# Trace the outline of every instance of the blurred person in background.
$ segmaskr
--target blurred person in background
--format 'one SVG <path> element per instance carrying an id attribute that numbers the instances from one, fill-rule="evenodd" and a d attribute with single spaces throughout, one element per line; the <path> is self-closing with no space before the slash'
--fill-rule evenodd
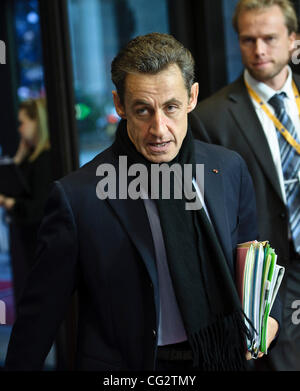
<path id="1" fill-rule="evenodd" d="M 254 184 L 258 214 L 259 240 L 267 238 L 276 249 L 279 262 L 286 267 L 285 277 L 280 292 L 283 308 L 282 325 L 277 345 L 270 353 L 261 360 L 256 361 L 255 367 L 259 370 L 287 371 L 300 371 L 300 328 L 293 322 L 294 302 L 300 298 L 300 187 L 297 177 L 300 169 L 300 105 L 299 101 L 300 79 L 292 70 L 289 64 L 293 54 L 299 57 L 299 48 L 295 54 L 298 25 L 297 16 L 292 2 L 288 0 L 240 0 L 237 5 L 233 19 L 233 24 L 238 35 L 241 53 L 245 69 L 242 75 L 232 83 L 200 103 L 190 118 L 195 137 L 200 140 L 220 145 L 233 150 L 240 154 L 246 162 Z"/>
<path id="2" fill-rule="evenodd" d="M 18 149 L 13 159 L 29 188 L 31 194 L 15 198 L 8 197 L 4 194 L 0 194 L 0 206 L 4 207 L 10 217 L 10 244 L 15 302 L 17 306 L 24 284 L 29 271 L 34 262 L 34 256 L 36 245 L 36 238 L 38 229 L 42 218 L 45 200 L 48 192 L 48 187 L 52 180 L 50 146 L 46 102 L 44 98 L 39 99 L 24 101 L 20 104 L 18 114 L 20 141 Z"/>

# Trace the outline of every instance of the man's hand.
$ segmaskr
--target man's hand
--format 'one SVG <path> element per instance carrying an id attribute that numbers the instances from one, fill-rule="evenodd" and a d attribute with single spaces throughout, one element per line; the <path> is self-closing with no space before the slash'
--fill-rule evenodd
<path id="1" fill-rule="evenodd" d="M 267 333 L 267 350 L 276 336 L 279 328 L 279 324 L 278 323 L 274 318 L 270 317 L 268 318 Z M 247 360 L 251 360 L 251 353 L 249 352 L 246 353 L 246 358 Z M 263 357 L 264 353 L 260 352 L 259 351 L 258 358 L 259 358 Z"/>
<path id="2" fill-rule="evenodd" d="M 9 211 L 14 207 L 16 200 L 13 198 L 6 197 L 5 201 L 4 206 L 7 211 Z"/>
<path id="3" fill-rule="evenodd" d="M 7 197 L 1 194 L 0 195 L 0 207 L 3 206 L 7 211 L 11 210 L 14 206 L 16 201 L 14 198 Z"/>

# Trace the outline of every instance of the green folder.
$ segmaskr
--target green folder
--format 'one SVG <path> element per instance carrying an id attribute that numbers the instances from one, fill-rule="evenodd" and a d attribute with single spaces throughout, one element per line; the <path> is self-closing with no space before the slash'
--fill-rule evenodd
<path id="1" fill-rule="evenodd" d="M 236 284 L 245 315 L 250 320 L 251 324 L 245 319 L 245 324 L 252 333 L 251 339 L 246 341 L 247 347 L 253 358 L 257 358 L 259 351 L 267 355 L 267 333 L 268 319 L 275 299 L 282 281 L 285 270 L 282 266 L 277 265 L 277 256 L 273 248 L 266 242 L 253 241 L 245 243 L 239 244 L 237 248 L 236 275 Z"/>

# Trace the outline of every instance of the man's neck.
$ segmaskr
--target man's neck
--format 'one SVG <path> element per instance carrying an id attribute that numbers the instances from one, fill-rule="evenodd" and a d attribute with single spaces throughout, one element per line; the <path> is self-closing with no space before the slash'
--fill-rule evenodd
<path id="1" fill-rule="evenodd" d="M 287 65 L 280 73 L 271 79 L 265 81 L 261 81 L 264 83 L 274 90 L 276 91 L 281 90 L 287 80 L 289 74 Z"/>

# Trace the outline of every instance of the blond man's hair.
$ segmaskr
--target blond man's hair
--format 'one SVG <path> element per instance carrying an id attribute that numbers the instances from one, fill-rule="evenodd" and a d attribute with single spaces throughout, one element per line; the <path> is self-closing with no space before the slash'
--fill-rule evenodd
<path id="1" fill-rule="evenodd" d="M 239 33 L 238 21 L 241 13 L 246 11 L 259 10 L 266 9 L 274 6 L 278 6 L 281 9 L 285 19 L 285 23 L 288 30 L 289 35 L 293 33 L 298 31 L 298 21 L 296 13 L 293 5 L 290 0 L 240 0 L 237 5 L 233 17 L 233 26 L 237 33 Z"/>

